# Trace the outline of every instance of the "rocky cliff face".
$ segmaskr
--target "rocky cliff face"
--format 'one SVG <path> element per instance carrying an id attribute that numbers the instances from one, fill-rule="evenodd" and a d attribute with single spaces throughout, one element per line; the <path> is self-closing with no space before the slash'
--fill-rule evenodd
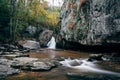
<path id="1" fill-rule="evenodd" d="M 120 43 L 120 10 L 120 0 L 65 0 L 61 9 L 59 24 L 60 32 L 60 36 L 68 41 L 72 41 L 81 43 L 82 44 L 95 45 L 103 43 L 111 43 L 115 42 L 116 43 Z"/>

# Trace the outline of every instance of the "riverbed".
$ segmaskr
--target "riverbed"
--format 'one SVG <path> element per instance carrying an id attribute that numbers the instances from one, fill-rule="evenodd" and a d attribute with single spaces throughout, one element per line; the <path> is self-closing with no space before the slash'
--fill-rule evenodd
<path id="1" fill-rule="evenodd" d="M 104 70 L 102 71 L 106 70 L 105 71 L 113 72 L 113 74 L 109 74 L 102 72 L 104 73 L 94 72 L 94 71 L 92 72 L 88 70 L 87 72 L 84 68 L 82 70 L 78 68 L 75 68 L 64 66 L 62 64 L 54 68 L 53 68 L 49 71 L 30 71 L 20 70 L 20 73 L 18 74 L 13 75 L 5 77 L 5 80 L 89 80 L 87 79 L 92 80 L 90 79 L 95 80 L 119 80 L 120 76 L 119 77 L 120 71 L 120 64 L 119 62 L 103 61 L 98 61 L 94 63 L 96 65 L 97 69 Z M 76 51 L 67 50 L 57 49 L 41 49 L 37 50 L 34 50 L 29 52 L 29 57 L 34 58 L 47 58 L 52 59 L 57 58 L 62 60 L 59 61 L 64 61 L 64 59 L 68 59 L 72 60 L 77 59 L 83 59 L 81 60 L 87 59 L 90 55 L 91 54 L 97 54 L 95 53 L 86 52 Z"/>

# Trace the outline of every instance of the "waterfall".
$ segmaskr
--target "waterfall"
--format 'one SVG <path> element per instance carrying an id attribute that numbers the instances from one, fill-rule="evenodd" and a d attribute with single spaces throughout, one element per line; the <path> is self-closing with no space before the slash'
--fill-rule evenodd
<path id="1" fill-rule="evenodd" d="M 53 35 L 50 41 L 49 41 L 47 45 L 49 47 L 47 48 L 53 49 L 57 48 L 56 47 L 55 37 L 54 39 Z"/>

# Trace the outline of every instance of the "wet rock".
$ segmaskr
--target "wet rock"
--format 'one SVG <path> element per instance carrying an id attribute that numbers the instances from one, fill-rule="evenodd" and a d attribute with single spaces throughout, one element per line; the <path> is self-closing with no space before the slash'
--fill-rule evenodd
<path id="1" fill-rule="evenodd" d="M 11 44 L 1 44 L 1 49 L 5 49 L 3 50 L 7 49 L 5 50 L 10 49 L 15 49 L 19 48 L 15 45 Z"/>
<path id="2" fill-rule="evenodd" d="M 24 57 L 20 57 L 22 58 L 14 58 L 14 60 L 11 65 L 12 67 L 16 68 L 20 68 L 24 70 L 28 70 L 37 71 L 47 71 L 51 69 L 56 66 L 52 61 L 48 59 L 44 59 L 32 58 Z"/>
<path id="3" fill-rule="evenodd" d="M 24 66 L 24 63 L 22 62 L 17 61 L 13 61 L 11 65 L 11 67 L 16 68 L 20 68 Z"/>
<path id="4" fill-rule="evenodd" d="M 20 73 L 19 72 L 19 70 L 11 68 L 7 65 L 1 65 L 0 63 L 0 76 L 6 76 L 16 74 Z"/>
<path id="5" fill-rule="evenodd" d="M 12 64 L 12 61 L 7 59 L 2 58 L 1 60 L 0 58 L 0 76 L 6 76 L 16 74 L 20 73 L 19 72 L 19 70 L 18 69 L 14 69 L 9 66 Z"/>
<path id="6" fill-rule="evenodd" d="M 72 73 L 67 73 L 67 76 L 69 80 L 119 80 L 120 77 L 119 76 L 109 75 L 105 74 L 101 74 L 95 75 L 96 74 L 91 75 L 93 74 L 88 75 L 86 74 L 87 75 L 74 73 L 70 72 Z"/>
<path id="7" fill-rule="evenodd" d="M 3 54 L 10 54 L 10 52 L 3 52 Z"/>
<path id="8" fill-rule="evenodd" d="M 42 62 L 34 62 L 32 68 L 31 66 L 31 70 L 37 71 L 41 70 L 45 70 L 46 71 L 51 69 L 54 65 L 55 64 L 50 63 L 46 62 L 48 63 Z"/>
<path id="9" fill-rule="evenodd" d="M 0 51 L 0 55 L 3 54 L 3 51 Z"/>
<path id="10" fill-rule="evenodd" d="M 23 49 L 18 52 L 22 53 L 26 53 L 30 52 L 30 49 Z"/>
<path id="11" fill-rule="evenodd" d="M 13 61 L 11 60 L 9 60 L 5 58 L 1 58 L 0 61 L 0 65 L 4 65 L 10 67 L 10 65 L 11 65 Z"/>
<path id="12" fill-rule="evenodd" d="M 53 31 L 49 30 L 45 30 L 40 34 L 39 39 L 40 45 L 44 47 L 45 46 L 47 46 L 47 43 L 51 40 L 53 33 Z"/>
<path id="13" fill-rule="evenodd" d="M 112 53 L 110 57 L 109 56 L 110 61 L 117 63 L 120 63 L 120 57 L 119 53 Z"/>
<path id="14" fill-rule="evenodd" d="M 17 54 L 16 57 L 29 57 L 29 54 Z"/>
<path id="15" fill-rule="evenodd" d="M 9 48 L 14 49 L 18 48 L 17 47 L 17 46 L 11 44 L 10 46 L 9 44 Z"/>
<path id="16" fill-rule="evenodd" d="M 83 61 L 79 59 L 73 59 L 67 58 L 69 59 L 66 59 L 63 61 L 58 62 L 64 66 L 72 68 L 74 67 L 83 65 Z"/>
<path id="17" fill-rule="evenodd" d="M 82 61 L 80 62 L 79 60 L 75 59 L 76 60 L 72 60 L 69 64 L 72 66 L 78 66 L 82 64 L 83 62 Z"/>
<path id="18" fill-rule="evenodd" d="M 0 45 L 0 50 L 5 50 L 5 47 L 1 46 Z"/>
<path id="19" fill-rule="evenodd" d="M 13 54 L 11 54 L 1 55 L 1 57 L 9 58 L 10 59 L 18 57 L 29 57 L 29 54 L 17 53 Z"/>
<path id="20" fill-rule="evenodd" d="M 0 60 L 0 64 L 4 64 L 7 65 L 7 62 L 10 60 L 2 58 Z"/>
<path id="21" fill-rule="evenodd" d="M 24 44 L 23 45 L 24 48 L 31 49 L 36 49 L 40 48 L 40 46 L 39 42 L 34 41 L 30 40 L 26 40 Z"/>
<path id="22" fill-rule="evenodd" d="M 26 63 L 39 60 L 38 58 L 33 58 L 25 57 L 21 57 L 19 58 L 15 58 L 12 60 L 21 62 Z"/>
<path id="23" fill-rule="evenodd" d="M 88 61 L 102 61 L 103 60 L 102 56 L 103 58 L 103 54 L 91 54 L 89 58 L 88 57 Z"/>
<path id="24" fill-rule="evenodd" d="M 119 53 L 113 53 L 112 52 L 111 57 L 120 57 Z"/>
<path id="25" fill-rule="evenodd" d="M 19 50 L 18 49 L 14 49 L 11 51 L 15 52 L 19 52 Z"/>
<path id="26" fill-rule="evenodd" d="M 39 60 L 36 58 L 23 57 L 17 57 L 19 58 L 14 58 L 12 63 L 11 66 L 12 67 L 16 68 L 20 68 L 24 66 L 28 66 L 28 63 Z"/>
<path id="27" fill-rule="evenodd" d="M 0 57 L 8 58 L 11 59 L 16 57 L 16 54 L 7 54 L 5 55 L 1 55 Z"/>

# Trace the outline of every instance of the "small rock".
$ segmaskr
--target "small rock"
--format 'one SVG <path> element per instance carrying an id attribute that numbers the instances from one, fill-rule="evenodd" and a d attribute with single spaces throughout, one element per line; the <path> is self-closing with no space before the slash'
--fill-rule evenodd
<path id="1" fill-rule="evenodd" d="M 16 55 L 16 57 L 29 57 L 29 54 L 18 54 L 20 55 Z"/>
<path id="2" fill-rule="evenodd" d="M 11 45 L 9 45 L 9 48 L 15 49 L 16 47 L 17 46 Z"/>
<path id="3" fill-rule="evenodd" d="M 1 51 L 0 54 L 1 56 L 3 53 L 3 51 Z"/>
<path id="4" fill-rule="evenodd" d="M 1 57 L 9 58 L 12 59 L 10 58 L 22 57 L 29 57 L 29 54 L 25 54 L 21 53 L 22 54 L 13 54 L 1 55 Z"/>
<path id="5" fill-rule="evenodd" d="M 38 58 L 33 58 L 25 57 L 21 57 L 19 58 L 15 58 L 12 60 L 22 62 L 24 63 L 27 63 L 39 60 Z"/>
<path id="6" fill-rule="evenodd" d="M 25 65 L 23 64 L 25 63 L 17 61 L 13 61 L 11 65 L 11 67 L 16 68 L 20 68 Z"/>
<path id="7" fill-rule="evenodd" d="M 74 59 L 76 60 L 71 60 L 70 65 L 73 66 L 77 66 L 82 64 L 83 62 L 78 61 L 80 60 Z"/>
<path id="8" fill-rule="evenodd" d="M 3 54 L 10 54 L 10 52 L 3 52 Z"/>
<path id="9" fill-rule="evenodd" d="M 95 61 L 95 60 L 99 61 L 103 60 L 102 56 L 103 58 L 103 54 L 91 54 L 89 58 L 88 57 L 88 61 Z"/>
<path id="10" fill-rule="evenodd" d="M 0 60 L 0 64 L 6 64 L 8 61 L 8 59 L 3 59 L 5 58 L 1 59 Z"/>
<path id="11" fill-rule="evenodd" d="M 33 67 L 31 67 L 31 70 L 50 70 L 51 68 L 51 66 L 46 64 L 43 62 L 34 62 L 33 65 Z"/>
<path id="12" fill-rule="evenodd" d="M 19 51 L 19 52 L 24 53 L 30 52 L 30 49 L 27 49 L 23 50 Z"/>
<path id="13" fill-rule="evenodd" d="M 0 50 L 5 50 L 6 48 L 2 46 L 0 46 Z"/>
<path id="14" fill-rule="evenodd" d="M 15 52 L 19 52 L 19 50 L 17 49 L 15 49 L 11 51 Z"/>

